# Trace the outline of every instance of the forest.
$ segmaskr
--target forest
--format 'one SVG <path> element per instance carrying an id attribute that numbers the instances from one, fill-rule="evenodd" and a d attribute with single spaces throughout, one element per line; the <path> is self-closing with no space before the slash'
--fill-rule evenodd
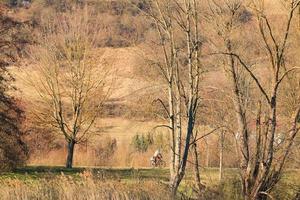
<path id="1" fill-rule="evenodd" d="M 0 200 L 124 200 L 180 199 L 185 200 L 300 200 L 300 55 L 300 0 L 0 0 Z"/>

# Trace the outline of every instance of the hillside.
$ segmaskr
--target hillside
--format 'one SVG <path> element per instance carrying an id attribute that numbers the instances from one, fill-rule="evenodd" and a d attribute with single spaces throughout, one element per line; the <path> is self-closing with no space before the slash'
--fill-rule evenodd
<path id="1" fill-rule="evenodd" d="M 132 164 L 126 158 L 130 152 L 130 148 L 131 138 L 138 133 L 146 134 L 154 126 L 154 122 L 144 122 L 135 117 L 129 117 L 132 115 L 130 99 L 133 95 L 138 96 L 140 90 L 149 86 L 149 83 L 141 81 L 141 79 L 136 77 L 136 70 L 142 63 L 142 58 L 138 55 L 139 47 L 126 47 L 129 45 L 122 42 L 126 40 L 130 42 L 130 38 L 125 35 L 122 39 L 122 36 L 115 35 L 113 39 L 105 38 L 102 43 L 105 47 L 100 47 L 94 50 L 100 64 L 105 66 L 113 72 L 112 77 L 114 81 L 112 93 L 105 107 L 105 117 L 97 120 L 95 130 L 100 135 L 93 138 L 90 142 L 93 149 L 95 149 L 97 145 L 101 145 L 108 141 L 115 139 L 117 140 L 117 151 L 123 154 L 124 159 L 120 159 L 120 153 L 109 160 L 115 160 L 113 166 L 129 166 Z M 3 50 L 10 52 L 6 58 L 0 59 L 7 62 L 9 72 L 15 77 L 14 86 L 18 89 L 10 93 L 24 105 L 25 111 L 37 101 L 38 93 L 28 84 L 28 80 L 35 81 L 39 81 L 39 77 L 33 69 L 31 65 L 30 56 L 32 37 L 35 31 L 39 30 L 39 24 L 34 24 L 39 15 L 45 14 L 53 8 L 42 5 L 35 1 L 29 9 L 23 8 L 12 9 L 1 4 L 1 22 L 4 30 L 8 32 L 11 27 L 11 31 L 6 34 L 19 34 L 18 37 L 10 36 L 16 40 L 11 41 L 11 50 L 3 46 Z M 63 165 L 66 153 L 64 149 L 64 148 L 53 149 L 48 152 L 48 158 L 44 157 L 43 149 L 37 150 L 37 154 L 32 155 L 28 164 L 50 164 Z M 93 152 L 88 153 L 86 149 L 82 149 L 84 145 L 78 147 L 78 156 L 75 157 L 75 162 L 79 165 L 96 165 L 97 163 L 93 162 Z M 118 16 L 117 8 L 112 8 L 112 10 L 103 10 L 104 13 L 111 13 L 112 19 L 110 20 L 115 20 L 113 16 Z M 63 143 L 63 139 L 62 138 L 49 142 L 59 146 Z M 44 139 L 40 140 L 33 139 L 32 143 L 38 143 L 42 144 Z M 121 27 L 116 20 L 115 30 Z M 109 47 L 116 44 L 122 47 Z M 148 161 L 148 156 L 141 156 Z M 124 30 L 126 35 L 126 28 L 123 26 Z M 47 134 L 46 133 L 36 133 L 38 134 Z M 30 136 L 31 139 L 36 136 Z"/>
<path id="2" fill-rule="evenodd" d="M 143 53 L 143 44 L 144 37 L 151 37 L 151 31 L 148 26 L 143 20 L 143 16 L 137 15 L 133 15 L 132 11 L 125 9 L 122 4 L 116 4 L 100 4 L 100 18 L 103 24 L 113 24 L 108 28 L 104 28 L 100 38 L 99 47 L 94 50 L 98 63 L 111 70 L 114 81 L 112 93 L 106 104 L 103 116 L 97 119 L 95 129 L 100 136 L 96 136 L 91 140 L 92 146 L 102 145 L 103 141 L 110 140 L 115 138 L 117 141 L 117 152 L 111 159 L 114 166 L 128 166 L 135 165 L 131 159 L 129 159 L 132 150 L 131 146 L 132 138 L 137 134 L 146 134 L 152 130 L 157 124 L 162 124 L 161 120 L 148 117 L 148 110 L 154 109 L 153 101 L 157 98 L 150 95 L 153 92 L 158 95 L 162 92 L 156 87 L 158 83 L 154 77 L 147 77 L 149 67 L 145 60 Z M 38 75 L 31 66 L 30 55 L 30 49 L 27 49 L 27 53 L 17 65 L 9 68 L 16 80 L 14 84 L 18 90 L 13 95 L 20 99 L 27 108 L 34 107 L 38 94 L 28 83 L 28 79 L 34 82 L 40 82 Z M 21 24 L 25 24 L 35 20 L 37 24 L 32 29 L 33 33 L 39 30 L 39 16 L 45 16 L 54 8 L 34 2 L 29 9 L 21 8 L 7 12 L 7 16 Z M 62 145 L 63 139 L 53 141 L 61 147 L 52 149 L 48 154 L 50 158 L 42 159 L 43 155 L 35 155 L 31 157 L 29 164 L 45 164 L 49 163 L 63 165 L 66 152 Z M 226 78 L 222 72 L 214 70 L 206 75 L 205 79 L 201 84 L 205 87 L 217 88 L 221 85 L 226 85 Z M 89 152 L 83 145 L 79 146 L 77 154 L 75 156 L 75 162 L 80 165 L 91 165 L 93 158 L 93 153 Z M 145 155 L 136 155 L 140 161 L 141 166 L 147 165 L 152 149 Z M 275 7 L 279 7 L 270 1 L 268 4 L 272 4 L 269 10 L 277 13 Z M 135 24 L 130 24 L 130 20 L 135 20 Z M 121 154 L 124 158 L 122 159 L 118 158 Z M 140 35 L 139 39 L 136 39 L 136 35 Z M 81 160 L 84 156 L 87 160 Z M 206 89 L 208 94 L 210 89 Z"/>
<path id="3" fill-rule="evenodd" d="M 102 33 L 94 52 L 97 58 L 97 62 L 111 70 L 114 81 L 112 93 L 109 99 L 106 103 L 102 116 L 97 119 L 95 129 L 100 136 L 95 136 L 91 142 L 94 150 L 96 149 L 95 145 L 102 145 L 102 141 L 117 139 L 118 149 L 111 161 L 108 165 L 121 166 L 129 166 L 133 165 L 142 166 L 148 165 L 148 160 L 151 154 L 154 149 L 150 149 L 146 154 L 134 154 L 131 146 L 132 138 L 137 134 L 146 134 L 152 131 L 154 127 L 162 122 L 152 111 L 160 110 L 159 106 L 152 102 L 162 95 L 162 90 L 156 86 L 162 86 L 160 80 L 158 80 L 157 72 L 153 74 L 148 63 L 144 54 L 144 50 L 152 47 L 146 46 L 153 42 L 154 34 L 153 25 L 146 21 L 143 15 L 125 6 L 124 2 L 118 3 L 114 2 L 101 1 L 96 3 L 92 3 L 99 11 L 98 16 Z M 22 50 L 18 61 L 8 68 L 16 79 L 14 84 L 18 90 L 11 93 L 22 102 L 26 107 L 34 107 L 38 95 L 27 82 L 28 76 L 35 82 L 39 82 L 39 77 L 33 69 L 31 60 L 30 49 L 35 45 L 20 44 L 24 45 L 18 48 Z M 31 5 L 29 9 L 22 8 L 12 9 L 5 7 L 5 16 L 20 24 L 26 25 L 27 31 L 32 32 L 23 40 L 18 41 L 32 43 L 32 36 L 40 31 L 42 24 L 41 19 L 47 18 L 48 13 L 52 13 L 56 9 L 55 4 L 51 5 L 42 4 L 34 1 Z M 218 67 L 212 66 L 212 70 L 207 73 L 204 79 L 201 83 L 203 87 L 203 94 L 205 98 L 210 99 L 211 90 L 222 87 L 226 89 L 229 85 L 223 70 Z M 33 155 L 29 161 L 29 164 L 64 164 L 65 153 L 66 154 L 63 144 L 63 139 L 61 138 L 54 141 L 56 147 L 46 154 L 51 158 L 43 159 L 43 155 Z M 78 154 L 75 155 L 75 162 L 79 165 L 91 165 L 93 157 L 91 152 L 88 156 L 88 151 L 84 144 L 78 147 Z M 280 15 L 280 11 L 283 6 L 279 3 L 271 0 L 266 2 L 267 12 L 272 15 Z M 132 159 L 125 160 L 133 154 L 143 161 L 134 165 Z M 215 150 L 213 156 L 217 159 L 217 150 Z M 260 73 L 263 78 L 264 74 L 263 68 Z M 125 159 L 118 158 L 121 154 Z M 208 112 L 204 109 L 204 116 Z M 157 49 L 151 49 L 154 53 Z M 204 63 L 208 65 L 214 65 L 210 63 Z M 84 156 L 86 160 L 81 160 Z M 213 141 L 218 140 L 215 137 Z M 148 43 L 144 42 L 149 39 Z"/>

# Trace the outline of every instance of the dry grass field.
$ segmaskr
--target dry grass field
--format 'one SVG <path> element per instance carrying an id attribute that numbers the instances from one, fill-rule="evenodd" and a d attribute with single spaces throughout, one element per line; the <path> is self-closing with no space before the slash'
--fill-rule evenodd
<path id="1" fill-rule="evenodd" d="M 62 199 L 67 200 L 78 200 L 87 199 L 92 200 L 107 199 L 122 200 L 135 199 L 148 200 L 169 199 L 167 183 L 169 174 L 168 169 L 159 169 L 109 168 L 82 168 L 66 169 L 62 167 L 29 166 L 24 168 L 20 168 L 10 173 L 2 173 L 0 177 L 0 182 L 2 186 L 0 189 L 1 200 L 35 200 L 39 199 L 48 200 Z M 225 183 L 218 183 L 218 170 L 213 168 L 209 169 L 203 169 L 201 176 L 203 182 L 207 187 L 203 195 L 204 199 L 228 200 L 235 199 L 242 199 L 240 191 L 240 186 L 237 177 L 237 169 L 225 169 Z M 278 186 L 274 192 L 274 199 L 288 200 L 295 196 L 300 186 L 295 180 L 299 179 L 299 171 L 289 171 Z M 197 194 L 193 191 L 192 172 L 188 171 L 185 179 L 182 184 L 178 195 L 178 199 L 195 199 Z"/>

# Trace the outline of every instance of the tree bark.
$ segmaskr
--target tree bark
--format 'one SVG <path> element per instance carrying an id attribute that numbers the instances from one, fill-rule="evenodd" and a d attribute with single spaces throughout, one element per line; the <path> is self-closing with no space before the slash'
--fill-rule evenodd
<path id="1" fill-rule="evenodd" d="M 74 140 L 70 140 L 69 142 L 68 140 L 68 151 L 66 163 L 66 168 L 71 169 L 73 166 L 73 158 L 74 152 L 75 142 Z"/>
<path id="2" fill-rule="evenodd" d="M 170 176 L 172 180 L 175 175 L 175 156 L 176 156 L 174 152 L 175 152 L 175 132 L 176 130 L 174 118 L 174 101 L 172 89 L 172 85 L 171 78 L 169 78 L 170 80 L 168 90 L 168 95 L 169 115 L 169 126 L 171 127 L 170 132 L 170 148 L 171 146 L 170 153 Z"/>
<path id="3" fill-rule="evenodd" d="M 208 141 L 205 139 L 206 153 L 206 158 L 205 163 L 206 163 L 205 165 L 208 169 L 210 166 L 210 149 Z"/>
<path id="4" fill-rule="evenodd" d="M 220 134 L 220 151 L 219 166 L 219 181 L 221 182 L 223 179 L 223 165 L 224 149 L 224 144 L 225 134 L 223 130 Z"/>
<path id="5" fill-rule="evenodd" d="M 194 165 L 195 181 L 196 183 L 199 191 L 199 195 L 200 193 L 203 188 L 202 183 L 201 185 L 200 169 L 199 157 L 197 149 L 197 144 L 196 142 L 192 145 L 192 149 L 194 156 Z"/>
<path id="6" fill-rule="evenodd" d="M 176 175 L 172 181 L 170 188 L 171 190 L 171 199 L 174 200 L 176 199 L 177 192 L 181 179 L 180 181 L 178 175 Z"/>

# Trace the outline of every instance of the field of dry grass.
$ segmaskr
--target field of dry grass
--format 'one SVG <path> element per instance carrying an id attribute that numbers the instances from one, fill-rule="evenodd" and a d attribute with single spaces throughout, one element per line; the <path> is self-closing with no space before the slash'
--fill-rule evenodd
<path id="1" fill-rule="evenodd" d="M 103 165 L 111 167 L 149 167 L 149 160 L 152 155 L 154 150 L 146 152 L 141 154 L 133 152 L 131 145 L 132 138 L 135 134 L 146 133 L 156 125 L 152 122 L 144 122 L 127 119 L 117 118 L 105 118 L 98 121 L 97 125 L 100 130 L 101 128 L 100 134 L 95 136 L 86 144 L 81 144 L 76 147 L 75 148 L 74 162 L 75 166 L 97 166 L 97 160 L 101 159 L 93 154 L 92 149 L 97 149 L 98 145 L 96 144 L 104 144 L 112 139 L 116 139 L 117 143 L 116 151 L 114 153 L 107 162 L 103 161 Z M 67 152 L 66 153 L 66 148 L 50 151 L 47 156 L 43 155 L 37 155 L 29 159 L 28 164 L 37 165 L 64 165 Z M 63 142 L 63 139 L 60 140 Z"/>
<path id="2" fill-rule="evenodd" d="M 48 177 L 37 179 L 39 180 L 31 179 L 22 180 L 18 179 L 9 179 L 1 180 L 1 185 L 3 185 L 0 190 L 1 199 L 6 200 L 23 200 L 36 199 L 53 200 L 57 199 L 68 200 L 80 200 L 87 199 L 92 200 L 121 199 L 168 199 L 167 188 L 160 183 L 155 181 L 142 181 L 136 180 L 124 182 L 121 182 L 117 180 L 103 180 L 101 173 L 94 175 L 88 171 L 84 171 L 75 177 L 62 174 L 54 177 L 49 174 Z"/>
<path id="3" fill-rule="evenodd" d="M 1 173 L 0 178 L 1 185 L 0 192 L 1 200 L 33 200 L 37 199 L 50 200 L 58 199 L 71 200 L 80 200 L 85 199 L 94 200 L 105 199 L 126 200 L 130 199 L 134 200 L 169 199 L 168 184 L 167 186 L 169 174 L 168 169 L 162 169 L 104 168 L 82 168 L 66 169 L 61 167 L 28 166 L 30 167 L 21 168 L 9 173 Z M 241 199 L 240 188 L 236 169 L 225 169 L 225 178 L 223 183 L 218 183 L 218 170 L 211 168 L 209 169 L 203 169 L 201 177 L 207 188 L 203 193 L 203 199 L 227 200 L 232 199 L 236 200 Z M 297 182 L 299 171 L 290 171 L 284 175 L 283 180 L 273 192 L 274 199 L 287 200 L 292 199 L 300 188 L 299 182 Z M 187 176 L 183 182 L 178 195 L 178 199 L 194 199 L 196 194 L 193 190 L 194 186 L 191 172 L 189 170 Z"/>

